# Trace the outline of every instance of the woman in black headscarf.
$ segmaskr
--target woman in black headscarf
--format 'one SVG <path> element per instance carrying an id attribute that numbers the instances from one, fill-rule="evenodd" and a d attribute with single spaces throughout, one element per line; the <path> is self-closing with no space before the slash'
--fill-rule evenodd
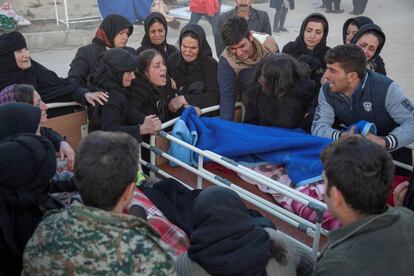
<path id="1" fill-rule="evenodd" d="M 292 242 L 286 239 L 278 232 L 269 228 L 263 228 L 257 225 L 239 196 L 233 191 L 227 188 L 219 187 L 211 187 L 201 192 L 195 201 L 193 207 L 193 231 L 190 237 L 190 246 L 187 254 L 180 255 L 176 264 L 176 270 L 178 275 L 255 275 L 295 275 L 299 274 L 304 275 L 312 273 L 312 259 Z"/>
<path id="2" fill-rule="evenodd" d="M 302 62 L 308 64 L 310 68 L 310 76 L 320 87 L 320 81 L 326 67 L 326 63 L 324 59 L 326 52 L 330 49 L 326 44 L 327 37 L 329 29 L 327 19 L 322 14 L 314 13 L 306 17 L 301 26 L 300 33 L 296 40 L 290 42 L 283 47 L 282 52 L 290 55 Z"/>
<path id="3" fill-rule="evenodd" d="M 116 14 L 112 14 L 105 17 L 97 30 L 91 43 L 78 49 L 75 57 L 70 65 L 70 69 L 68 73 L 68 78 L 75 83 L 87 90 L 87 76 L 98 66 L 99 59 L 106 50 L 112 48 L 124 48 L 129 38 L 133 32 L 133 27 L 129 21 L 123 16 Z"/>
<path id="4" fill-rule="evenodd" d="M 374 24 L 366 24 L 360 28 L 353 38 L 351 43 L 358 45 L 364 52 L 367 59 L 367 69 L 368 69 L 381 74 L 386 75 L 385 63 L 380 55 L 379 55 L 385 43 L 386 38 L 384 33 L 378 25 Z"/>
<path id="5" fill-rule="evenodd" d="M 131 95 L 129 88 L 132 82 L 135 78 L 135 71 L 138 65 L 137 57 L 127 50 L 118 48 L 114 48 L 105 52 L 97 69 L 89 76 L 88 83 L 90 88 L 108 91 L 109 95 L 108 102 L 103 106 L 95 110 L 94 116 L 91 125 L 92 130 L 123 131 L 140 140 L 140 135 L 155 132 L 147 125 L 156 120 L 146 120 L 145 116 L 137 116 L 133 118 L 129 118 L 129 103 Z M 159 126 L 162 124 L 159 122 Z"/>
<path id="6" fill-rule="evenodd" d="M 372 24 L 373 22 L 369 17 L 363 16 L 358 16 L 356 17 L 350 18 L 346 20 L 343 26 L 343 29 L 342 33 L 343 37 L 343 44 L 347 44 L 351 43 L 352 39 L 361 27 L 367 24 Z"/>
<path id="7" fill-rule="evenodd" d="M 161 53 L 154 49 L 148 49 L 140 53 L 138 60 L 138 70 L 137 79 L 131 87 L 130 113 L 130 117 L 136 118 L 138 114 L 149 116 L 157 116 L 163 123 L 173 117 L 168 108 L 168 103 L 174 95 L 170 80 L 167 74 L 167 70 L 164 57 Z"/>
<path id="8" fill-rule="evenodd" d="M 138 57 L 142 51 L 149 49 L 154 49 L 160 52 L 163 56 L 166 61 L 173 53 L 178 51 L 173 45 L 168 44 L 166 40 L 167 36 L 168 28 L 167 22 L 165 18 L 161 13 L 157 12 L 152 12 L 146 17 L 144 22 L 145 34 L 141 42 L 141 46 L 137 49 L 137 53 Z"/>
<path id="9" fill-rule="evenodd" d="M 12 84 L 31 84 L 39 93 L 42 98 L 46 103 L 57 102 L 77 101 L 78 103 L 85 104 L 87 102 L 93 105 L 96 100 L 106 98 L 99 93 L 93 93 L 85 91 L 77 84 L 71 82 L 67 79 L 60 78 L 52 71 L 31 59 L 31 55 L 27 48 L 26 42 L 23 36 L 20 32 L 13 32 L 9 33 L 5 33 L 0 36 L 0 90 Z"/>
<path id="10" fill-rule="evenodd" d="M 201 26 L 194 24 L 187 24 L 181 31 L 179 39 L 180 52 L 174 53 L 167 61 L 169 74 L 176 83 L 177 91 L 177 96 L 170 100 L 169 105 L 169 109 L 175 113 L 185 106 L 190 105 L 202 108 L 215 105 L 219 103 L 219 90 L 217 80 L 217 69 L 218 63 L 212 56 L 211 49 L 206 39 L 205 33 Z"/>
<path id="11" fill-rule="evenodd" d="M 47 106 L 42 100 L 39 94 L 34 90 L 33 86 L 25 84 L 15 84 L 7 87 L 3 89 L 0 93 L 0 105 L 3 104 L 15 102 L 20 102 L 28 104 L 39 107 L 41 111 L 41 119 L 40 123 L 41 125 L 46 123 L 48 119 L 47 116 Z M 55 148 L 56 152 L 59 153 L 61 159 L 66 158 L 68 159 L 68 164 L 69 168 L 73 168 L 75 153 L 73 149 L 63 136 L 58 133 L 50 128 L 44 127 L 40 127 L 40 134 L 48 139 L 52 143 Z"/>
<path id="12" fill-rule="evenodd" d="M 39 108 L 20 103 L 0 105 L 0 117 L 8 120 L 1 120 L 0 127 L 0 240 L 0 271 L 6 275 L 20 275 L 22 264 L 22 254 L 26 243 L 34 231 L 43 216 L 43 212 L 40 207 L 45 203 L 48 197 L 49 182 L 56 169 L 56 161 L 54 148 L 46 138 L 34 134 L 39 126 L 41 113 Z"/>

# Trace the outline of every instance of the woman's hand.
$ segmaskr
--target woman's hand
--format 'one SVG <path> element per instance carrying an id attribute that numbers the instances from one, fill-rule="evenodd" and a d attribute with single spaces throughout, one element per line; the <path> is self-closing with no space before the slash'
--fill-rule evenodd
<path id="1" fill-rule="evenodd" d="M 107 92 L 103 91 L 97 91 L 95 92 L 86 92 L 84 96 L 87 102 L 93 106 L 95 106 L 95 102 L 101 105 L 104 105 L 108 100 L 109 96 Z"/>
<path id="2" fill-rule="evenodd" d="M 150 115 L 145 117 L 144 121 L 140 126 L 140 134 L 142 135 L 149 134 L 153 135 L 157 133 L 157 132 L 161 130 L 162 124 L 159 118 L 155 115 Z"/>
<path id="3" fill-rule="evenodd" d="M 60 143 L 59 156 L 62 161 L 65 158 L 69 159 L 68 160 L 68 167 L 71 169 L 73 169 L 75 157 L 75 153 L 72 147 L 65 141 L 63 141 Z"/>
<path id="4" fill-rule="evenodd" d="M 169 105 L 168 104 L 170 111 L 175 113 L 183 106 L 188 105 L 188 103 L 185 98 L 185 97 L 181 95 L 182 96 L 177 96 L 170 100 Z"/>

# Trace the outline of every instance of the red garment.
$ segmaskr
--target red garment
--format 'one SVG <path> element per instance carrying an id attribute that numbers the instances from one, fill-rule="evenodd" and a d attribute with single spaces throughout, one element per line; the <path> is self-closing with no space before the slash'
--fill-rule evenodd
<path id="1" fill-rule="evenodd" d="M 192 13 L 193 12 L 201 14 L 205 14 L 209 16 L 213 16 L 215 14 L 219 12 L 220 5 L 218 0 L 191 0 L 190 2 L 189 9 Z"/>
<path id="2" fill-rule="evenodd" d="M 185 232 L 175 225 L 170 222 L 164 215 L 145 195 L 139 188 L 135 188 L 134 194 L 132 199 L 128 206 L 129 209 L 133 205 L 137 205 L 141 206 L 146 210 L 147 214 L 147 222 L 160 232 L 161 240 L 169 246 L 174 252 L 176 256 L 186 252 L 189 246 L 189 240 Z"/>

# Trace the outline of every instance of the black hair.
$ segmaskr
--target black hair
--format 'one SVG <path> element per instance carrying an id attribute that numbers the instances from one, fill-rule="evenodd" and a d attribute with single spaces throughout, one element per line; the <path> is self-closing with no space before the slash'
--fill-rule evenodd
<path id="1" fill-rule="evenodd" d="M 260 77 L 264 77 L 264 87 L 263 92 L 268 96 L 274 96 L 281 97 L 289 93 L 297 87 L 297 83 L 302 79 L 305 79 L 305 73 L 300 67 L 298 62 L 292 57 L 286 54 L 281 53 L 267 56 L 260 61 L 257 66 L 255 70 L 254 78 L 254 82 L 257 83 Z"/>
<path id="2" fill-rule="evenodd" d="M 96 131 L 83 139 L 76 155 L 75 166 L 75 183 L 85 205 L 109 211 L 113 210 L 126 189 L 131 183 L 136 181 L 138 156 L 139 151 L 137 141 L 131 136 L 125 133 L 117 132 L 112 132 Z"/>
<path id="3" fill-rule="evenodd" d="M 221 36 L 223 41 L 226 46 L 229 46 L 237 44 L 244 38 L 249 38 L 250 32 L 249 27 L 247 21 L 244 17 L 240 17 L 236 15 L 227 19 L 221 29 Z"/>
<path id="4" fill-rule="evenodd" d="M 354 136 L 342 139 L 330 145 L 322 151 L 321 156 L 325 175 L 327 179 L 327 191 L 328 197 L 331 187 L 335 186 L 342 194 L 348 206 L 358 213 L 366 215 L 383 213 L 388 195 L 394 175 L 394 165 L 390 154 L 383 148 L 379 145 L 363 137 Z"/>
<path id="5" fill-rule="evenodd" d="M 366 71 L 366 58 L 364 53 L 361 48 L 354 44 L 347 44 L 345 45 L 339 45 L 331 49 L 326 53 L 325 58 L 326 63 L 329 64 L 339 63 L 342 69 L 347 73 L 356 72 L 361 80 Z"/>
<path id="6" fill-rule="evenodd" d="M 158 51 L 154 49 L 148 49 L 143 51 L 139 54 L 138 61 L 138 72 L 143 75 L 144 75 L 144 73 L 150 65 L 152 61 L 155 56 L 160 55 L 164 60 L 164 56 Z"/>
<path id="7" fill-rule="evenodd" d="M 21 102 L 33 105 L 34 97 L 34 92 L 35 90 L 33 86 L 28 84 L 14 84 L 13 89 L 15 93 L 16 102 Z"/>

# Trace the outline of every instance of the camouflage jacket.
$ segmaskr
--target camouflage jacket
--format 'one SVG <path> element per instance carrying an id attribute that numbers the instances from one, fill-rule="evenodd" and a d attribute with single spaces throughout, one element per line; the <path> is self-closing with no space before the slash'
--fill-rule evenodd
<path id="1" fill-rule="evenodd" d="M 173 267 L 175 259 L 166 246 L 160 241 L 158 233 L 144 221 L 133 216 L 116 214 L 79 204 L 74 202 L 68 209 L 48 213 L 38 227 L 26 246 L 23 258 L 24 265 L 22 275 L 171 275 L 175 274 Z"/>

